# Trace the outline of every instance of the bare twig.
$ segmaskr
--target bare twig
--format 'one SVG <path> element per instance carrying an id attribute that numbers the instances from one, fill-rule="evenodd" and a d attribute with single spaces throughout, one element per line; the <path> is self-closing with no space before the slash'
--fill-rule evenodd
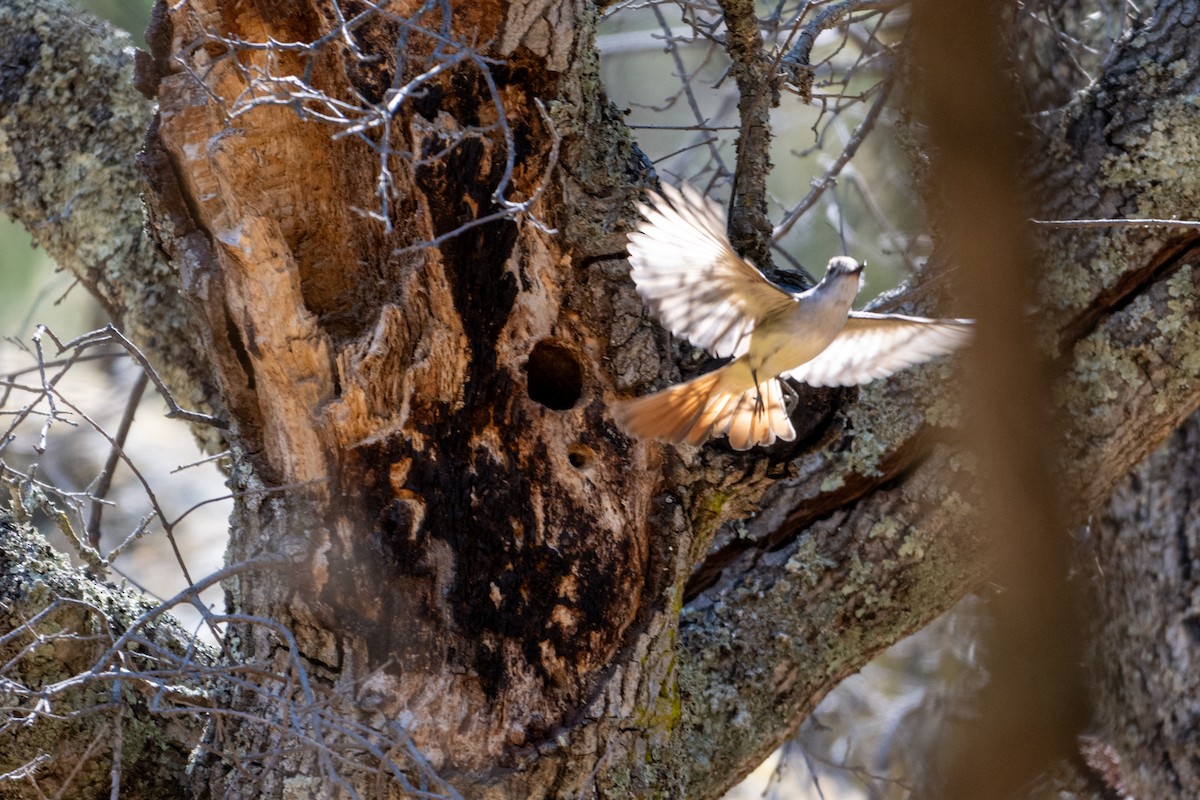
<path id="1" fill-rule="evenodd" d="M 46 452 L 47 440 L 52 423 L 57 420 L 58 414 L 53 397 L 53 384 L 47 380 L 44 364 L 45 360 L 43 356 L 42 343 L 42 337 L 47 331 L 44 326 L 39 325 L 32 339 L 34 343 L 38 360 L 38 371 L 43 393 L 49 407 L 49 413 L 47 413 L 37 442 L 34 446 L 35 451 L 42 455 Z M 60 372 L 56 379 L 64 373 Z"/>
<path id="2" fill-rule="evenodd" d="M 811 69 L 811 52 L 820 33 L 836 27 L 851 14 L 864 11 L 887 12 L 893 10 L 903 4 L 903 0 L 844 0 L 824 7 L 805 25 L 791 48 L 780 60 L 780 66 L 791 75 L 793 83 L 803 83 L 797 76 Z"/>
<path id="3" fill-rule="evenodd" d="M 503 168 L 491 194 L 500 211 L 483 216 L 434 239 L 399 249 L 401 253 L 436 246 L 473 228 L 500 219 L 524 217 L 545 232 L 551 229 L 530 213 L 531 203 L 547 189 L 547 181 L 534 188 L 528 201 L 516 201 L 508 197 L 516 170 L 517 144 L 503 96 L 491 70 L 502 62 L 486 56 L 469 40 L 454 33 L 451 28 L 452 11 L 447 0 L 428 0 L 418 10 L 398 15 L 384 4 L 368 2 L 357 15 L 347 18 L 340 7 L 334 4 L 334 25 L 312 41 L 250 41 L 234 36 L 208 33 L 186 48 L 176 60 L 203 88 L 231 122 L 261 106 L 293 107 L 300 118 L 318 121 L 336 128 L 331 138 L 355 137 L 372 150 L 378 158 L 374 208 L 356 208 L 364 215 L 381 223 L 388 234 L 394 233 L 391 195 L 394 190 L 393 162 L 397 158 L 413 166 L 446 156 L 464 139 L 498 136 Z M 487 88 L 488 98 L 495 111 L 495 121 L 450 134 L 451 143 L 433 155 L 394 148 L 392 141 L 398 119 L 409 102 L 425 94 L 428 87 L 465 68 L 473 69 Z M 357 61 L 366 61 L 352 33 L 373 18 L 382 18 L 399 27 L 391 85 L 380 102 L 371 102 L 351 86 L 346 97 L 336 97 L 313 85 L 314 66 L 325 49 L 340 45 Z M 227 62 L 242 75 L 246 87 L 229 102 L 211 95 L 209 73 L 217 61 Z M 426 63 L 416 76 L 404 78 L 407 54 L 414 49 L 408 42 L 413 37 L 425 37 L 433 46 Z M 196 74 L 188 65 L 197 48 L 218 45 L 225 51 L 212 61 L 204 74 Z M 278 73 L 278 53 L 304 59 L 302 74 Z M 423 19 L 437 9 L 440 20 L 437 29 L 421 24 Z M 235 57 L 245 52 L 266 54 L 264 59 L 246 62 Z M 555 153 L 552 162 L 557 158 L 558 135 L 553 132 Z"/>
<path id="4" fill-rule="evenodd" d="M 111 791 L 116 795 L 121 784 L 122 724 L 128 703 L 124 687 L 146 696 L 150 713 L 162 716 L 205 714 L 219 724 L 221 718 L 238 718 L 278 731 L 291 745 L 286 751 L 294 756 L 299 749 L 312 752 L 325 779 L 358 797 L 344 773 L 374 766 L 410 796 L 421 798 L 461 798 L 454 788 L 440 778 L 403 728 L 394 721 L 378 729 L 337 710 L 339 705 L 354 707 L 354 701 L 343 692 L 322 691 L 311 679 L 292 632 L 274 620 L 245 614 L 208 615 L 216 625 L 236 625 L 267 629 L 284 647 L 283 671 L 258 665 L 219 661 L 212 652 L 201 655 L 194 637 L 182 648 L 166 646 L 144 634 L 146 626 L 180 603 L 198 604 L 198 593 L 219 581 L 247 571 L 290 566 L 288 561 L 259 560 L 229 566 L 142 613 L 117 637 L 104 610 L 90 602 L 61 597 L 52 600 L 43 611 L 0 640 L 9 645 L 21 636 L 30 640 L 10 661 L 0 667 L 0 684 L 12 700 L 6 710 L 10 723 L 33 725 L 40 719 L 63 720 L 105 712 L 114 716 L 81 759 L 83 763 L 112 735 Z M 45 686 L 27 686 L 12 677 L 23 660 L 43 658 L 42 651 L 70 641 L 73 647 L 100 644 L 109 643 L 89 669 Z M 262 717 L 217 703 L 221 686 L 260 697 L 283 713 Z M 102 634 L 86 637 L 60 628 L 58 612 L 67 606 L 79 610 L 101 622 Z M 71 706 L 67 695 L 83 688 L 107 686 L 108 701 L 89 706 Z M 235 763 L 244 760 L 275 761 L 284 751 L 265 753 L 223 754 Z M 45 760 L 35 759 L 0 779 L 28 779 Z"/>
<path id="5" fill-rule="evenodd" d="M 688 107 L 697 126 L 706 126 L 708 122 L 702 112 L 692 87 L 691 81 L 684 64 L 677 42 L 671 34 L 671 28 L 660 8 L 656 4 L 653 8 L 655 19 L 665 34 L 666 48 L 675 66 L 676 74 L 681 82 L 681 91 L 687 102 Z M 730 174 L 720 152 L 719 146 L 713 138 L 700 137 L 707 144 L 710 156 L 722 175 Z M 701 127 L 697 130 L 706 129 Z"/>
<path id="6" fill-rule="evenodd" d="M 110 323 L 103 328 L 77 337 L 64 344 L 59 344 L 59 353 L 64 352 L 69 349 L 77 350 L 104 342 L 111 341 L 122 346 L 141 367 L 168 406 L 167 417 L 181 419 L 194 423 L 224 429 L 228 427 L 228 423 L 216 417 L 184 409 L 179 406 L 172 395 L 140 349 L 129 340 Z"/>
<path id="7" fill-rule="evenodd" d="M 891 79 L 886 79 L 879 87 L 877 98 L 860 124 L 856 128 L 839 155 L 820 180 L 816 181 L 804 199 L 788 213 L 772 233 L 772 239 L 777 240 L 785 236 L 800 217 L 817 202 L 821 195 L 836 182 L 837 176 L 857 151 L 863 141 L 876 124 L 890 93 L 892 85 Z"/>
<path id="8" fill-rule="evenodd" d="M 231 452 L 226 450 L 215 454 L 201 458 L 189 463 L 178 466 L 170 472 L 175 474 L 187 469 L 193 468 L 197 466 L 231 457 Z"/>
<path id="9" fill-rule="evenodd" d="M 88 542 L 94 549 L 99 549 L 101 534 L 101 519 L 104 504 L 101 502 L 111 488 L 112 480 L 114 474 L 137 409 L 149 380 L 146 372 L 142 372 L 138 376 L 128 398 L 125 411 L 121 420 L 107 459 L 91 492 L 92 504 L 85 530 Z"/>
<path id="10" fill-rule="evenodd" d="M 524 215 L 531 223 L 544 232 L 552 234 L 557 231 L 548 227 L 532 214 L 532 208 L 549 186 L 551 174 L 557 165 L 561 141 L 561 137 L 553 126 L 553 122 L 540 100 L 535 103 L 552 135 L 551 149 L 541 179 L 530 196 L 525 201 L 496 200 L 503 205 L 502 210 L 471 220 L 446 233 L 427 241 L 396 249 L 392 255 L 402 255 L 437 246 L 473 228 L 503 219 Z"/>
<path id="11" fill-rule="evenodd" d="M 1129 227 L 1173 227 L 1189 229 L 1200 229 L 1200 220 L 1181 220 L 1146 218 L 1111 218 L 1105 219 L 1040 220 L 1031 218 L 1030 222 L 1036 225 L 1058 228 L 1106 228 Z"/>
<path id="12" fill-rule="evenodd" d="M 123 727 L 125 708 L 121 693 L 122 682 L 118 679 L 113 681 L 111 689 L 111 701 L 115 709 L 113 723 L 112 747 L 110 777 L 110 800 L 120 800 L 121 772 L 121 762 L 123 751 L 124 732 Z"/>

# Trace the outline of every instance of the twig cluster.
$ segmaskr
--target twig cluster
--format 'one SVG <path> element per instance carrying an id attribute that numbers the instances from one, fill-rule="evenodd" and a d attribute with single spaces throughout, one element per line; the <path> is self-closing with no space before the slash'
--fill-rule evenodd
<path id="1" fill-rule="evenodd" d="M 19 521 L 27 522 L 35 511 L 45 512 L 76 549 L 76 553 L 96 574 L 103 574 L 126 548 L 145 534 L 155 521 L 163 528 L 186 580 L 192 581 L 175 538 L 176 527 L 197 508 L 220 498 L 203 501 L 175 517 L 168 515 L 145 476 L 124 449 L 137 406 L 148 383 L 153 383 L 169 409 L 166 416 L 224 428 L 223 420 L 180 408 L 142 352 L 111 325 L 62 343 L 49 328 L 39 325 L 29 345 L 13 338 L 8 341 L 32 358 L 33 364 L 0 376 L 0 420 L 7 420 L 0 432 L 0 481 L 9 487 L 12 511 Z M 46 454 L 52 428 L 57 425 L 77 427 L 82 423 L 107 441 L 111 451 L 101 470 L 84 490 L 64 489 L 58 482 L 43 478 L 40 457 L 26 464 L 20 459 L 6 458 L 22 427 L 39 420 L 31 448 L 39 457 Z M 87 360 L 118 358 L 123 352 L 141 367 L 116 432 L 112 434 L 61 391 L 59 384 L 72 368 Z M 124 464 L 142 487 L 150 507 L 137 526 L 108 552 L 101 552 L 101 517 L 104 507 L 113 505 L 107 498 L 117 464 Z M 47 357 L 46 343 L 53 345 L 54 353 Z"/>
<path id="2" fill-rule="evenodd" d="M 251 779 L 264 763 L 310 755 L 327 786 L 339 786 L 353 798 L 365 771 L 378 786 L 395 785 L 414 798 L 454 798 L 458 793 L 440 779 L 402 726 L 391 720 L 363 722 L 350 688 L 331 688 L 313 679 L 291 631 L 273 619 L 213 611 L 200 594 L 233 576 L 288 567 L 288 562 L 261 560 L 232 565 L 193 580 L 174 532 L 195 509 L 225 497 L 201 501 L 178 515 L 169 515 L 124 445 L 143 389 L 152 384 L 167 405 L 167 416 L 220 427 L 223 421 L 181 408 L 141 352 L 112 325 L 63 342 L 48 327 L 38 326 L 29 343 L 9 339 L 32 362 L 0 376 L 0 479 L 9 489 L 7 508 L 16 526 L 0 517 L 0 536 L 16 543 L 37 512 L 47 515 L 67 538 L 90 573 L 103 576 L 130 544 L 157 526 L 163 529 L 188 585 L 162 602 L 110 588 L 108 596 L 91 581 L 51 583 L 48 595 L 16 627 L 0 633 L 0 737 L 37 726 L 102 717 L 84 754 L 64 780 L 59 772 L 45 796 L 68 797 L 92 761 L 109 757 L 112 796 L 118 798 L 123 780 L 122 751 L 127 727 L 135 717 L 183 718 L 193 740 L 175 743 L 185 750 L 200 745 L 193 757 L 216 756 L 236 765 Z M 61 389 L 65 375 L 83 362 L 128 357 L 141 368 L 115 433 L 110 433 Z M 42 474 L 41 459 L 54 450 L 56 426 L 75 427 L 83 424 L 104 438 L 111 450 L 98 476 L 82 491 L 67 490 Z M 139 484 L 150 509 L 116 547 L 101 549 L 99 509 L 113 504 L 106 498 L 117 465 L 123 463 Z M 283 732 L 280 752 L 247 754 L 222 742 L 223 720 L 249 715 L 228 700 L 234 695 L 262 697 L 263 703 L 237 706 L 274 709 L 253 720 L 258 726 Z M 235 629 L 240 636 L 269 635 L 277 641 L 279 658 L 267 665 L 237 659 L 225 643 Z M 42 793 L 40 777 L 58 755 L 44 750 L 0 776 L 0 783 L 23 783 Z M 61 663 L 63 652 L 86 655 L 69 663 L 69 674 L 47 683 L 41 665 L 48 659 Z M 184 605 L 199 613 L 201 627 L 188 634 L 172 618 Z M 32 461 L 19 457 L 24 444 L 36 455 Z M 204 644 L 202 628 L 217 645 Z"/>
<path id="3" fill-rule="evenodd" d="M 206 752 L 234 764 L 250 780 L 273 763 L 310 753 L 326 786 L 339 786 L 349 798 L 361 797 L 349 775 L 374 774 L 377 785 L 394 784 L 414 798 L 459 798 L 458 793 L 440 778 L 401 725 L 393 721 L 371 725 L 358 721 L 351 710 L 354 698 L 323 689 L 312 678 L 291 632 L 274 620 L 237 614 L 216 614 L 199 599 L 201 591 L 236 574 L 288 567 L 287 561 L 257 561 L 231 565 L 204 578 L 164 602 L 147 607 L 131 619 L 121 619 L 122 610 L 80 597 L 55 596 L 40 612 L 0 638 L 0 736 L 45 721 L 66 721 L 106 714 L 109 722 L 91 726 L 97 731 L 85 755 L 111 756 L 111 797 L 119 797 L 123 778 L 122 746 L 128 709 L 135 704 L 152 717 L 184 717 L 198 733 L 197 719 L 205 723 L 199 758 Z M 277 639 L 284 667 L 231 660 L 223 646 L 210 647 L 175 627 L 168 614 L 181 603 L 195 606 L 212 629 L 261 628 Z M 282 732 L 284 745 L 274 752 L 249 754 L 222 745 L 223 720 L 253 716 L 225 702 L 234 693 L 264 697 L 276 713 L 252 718 L 257 726 Z M 43 674 L 28 666 L 66 649 L 95 653 L 78 672 L 48 684 L 26 678 Z M 21 782 L 37 788 L 39 773 L 56 755 L 45 751 L 1 776 L 0 782 Z M 73 781 L 89 759 L 84 757 L 58 786 L 57 796 L 70 797 Z M 176 742 L 186 748 L 194 742 Z"/>
<path id="4" fill-rule="evenodd" d="M 771 160 L 778 161 L 782 154 L 803 162 L 802 171 L 821 170 L 800 200 L 778 198 L 771 240 L 772 253 L 800 266 L 779 244 L 808 212 L 821 211 L 843 237 L 850 234 L 842 220 L 844 199 L 835 192 L 840 178 L 848 178 L 866 213 L 913 265 L 908 249 L 915 238 L 898 234 L 912 222 L 891 218 L 896 197 L 912 190 L 862 179 L 850 162 L 873 129 L 890 124 L 885 110 L 896 83 L 896 51 L 904 42 L 908 10 L 897 0 L 782 0 L 765 9 L 759 4 L 710 0 L 683 3 L 664 0 L 633 0 L 613 6 L 608 15 L 614 28 L 625 17 L 653 25 L 653 33 L 636 41 L 629 33 L 602 36 L 601 49 L 624 56 L 637 46 L 647 55 L 658 49 L 666 52 L 674 79 L 664 99 L 650 104 L 629 103 L 639 113 L 633 129 L 654 132 L 649 142 L 664 141 L 671 131 L 676 133 L 663 155 L 651 154 L 655 166 L 710 190 L 725 183 L 737 184 L 736 195 L 762 185 L 765 175 L 747 176 L 730 155 L 735 143 L 744 148 L 758 116 L 771 109 Z M 750 104 L 730 78 L 741 69 L 768 76 Z M 731 29 L 757 29 L 762 45 L 748 51 L 731 46 Z M 806 118 L 810 144 L 798 145 L 801 135 L 793 125 Z M 677 123 L 639 122 L 645 112 Z M 737 66 L 736 59 L 756 60 L 758 64 Z M 769 169 L 770 162 L 753 162 Z"/>
<path id="5" fill-rule="evenodd" d="M 513 196 L 518 151 L 509 110 L 493 73 L 501 62 L 484 54 L 484 48 L 451 28 L 451 0 L 429 0 L 407 15 L 388 9 L 388 3 L 359 2 L 360 11 L 347 16 L 339 0 L 328 3 L 334 18 L 326 31 L 311 41 L 253 41 L 209 31 L 176 56 L 176 63 L 195 79 L 232 126 L 239 118 L 264 105 L 291 108 L 299 119 L 330 125 L 333 139 L 353 138 L 368 148 L 378 160 L 374 206 L 358 210 L 382 224 L 389 235 L 393 232 L 393 205 L 397 189 L 394 171 L 400 164 L 409 170 L 438 161 L 468 140 L 498 141 L 505 166 L 490 195 L 496 210 L 432 240 L 403 247 L 404 252 L 435 246 L 474 227 L 497 219 L 520 218 L 544 230 L 551 230 L 533 213 L 536 204 L 549 185 L 550 176 L 557 163 L 559 137 L 551 118 L 540 101 L 536 103 L 553 145 L 540 181 L 521 200 Z M 438 148 L 425 154 L 403 143 L 422 140 L 419 119 L 408 124 L 404 110 L 452 74 L 473 71 L 487 88 L 494 113 L 494 121 L 451 131 L 437 131 Z M 319 87 L 315 77 L 319 64 L 334 48 L 351 63 L 366 69 L 380 68 L 381 57 L 363 52 L 358 35 L 367 26 L 388 25 L 396 31 L 391 61 L 382 72 L 390 75 L 390 84 L 378 98 L 370 97 L 350 80 L 334 88 Z M 220 64 L 237 70 L 245 88 L 235 97 L 221 97 L 214 91 L 213 70 Z M 198 60 L 207 66 L 201 71 L 193 66 L 195 53 L 218 51 L 216 58 Z M 424 53 L 415 64 L 415 53 Z"/>

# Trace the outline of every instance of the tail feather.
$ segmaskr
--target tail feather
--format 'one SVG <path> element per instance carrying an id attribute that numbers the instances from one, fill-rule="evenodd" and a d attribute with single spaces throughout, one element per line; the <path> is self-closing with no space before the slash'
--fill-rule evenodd
<path id="1" fill-rule="evenodd" d="M 739 386 L 729 386 L 727 366 L 656 393 L 617 404 L 613 409 L 615 418 L 630 433 L 640 438 L 656 439 L 674 443 L 686 442 L 693 445 L 700 445 L 711 436 L 729 435 L 730 447 L 739 450 L 772 443 L 777 439 L 794 441 L 795 432 L 787 413 L 779 381 L 773 378 L 744 390 Z"/>
<path id="2" fill-rule="evenodd" d="M 771 379 L 759 384 L 757 392 L 753 387 L 739 396 L 735 412 L 730 414 L 724 429 L 728 435 L 731 447 L 738 450 L 744 450 L 759 444 L 772 444 L 777 437 L 789 442 L 795 438 L 795 432 L 786 411 L 779 380 Z"/>

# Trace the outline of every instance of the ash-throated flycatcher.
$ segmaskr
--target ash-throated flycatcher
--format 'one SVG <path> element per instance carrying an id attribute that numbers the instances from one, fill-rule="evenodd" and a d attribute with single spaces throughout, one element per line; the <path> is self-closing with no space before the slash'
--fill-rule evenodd
<path id="1" fill-rule="evenodd" d="M 723 208 L 685 183 L 679 190 L 664 185 L 662 195 L 649 194 L 650 204 L 638 204 L 644 219 L 628 237 L 631 274 L 641 298 L 670 331 L 717 356 L 734 359 L 718 369 L 656 393 L 617 404 L 613 415 L 634 436 L 699 445 L 711 436 L 728 435 L 731 447 L 738 450 L 795 438 L 779 376 L 818 386 L 848 386 L 867 382 L 956 349 L 970 339 L 972 320 L 936 319 L 852 311 L 851 307 L 860 287 L 863 265 L 845 256 L 830 259 L 823 281 L 805 292 L 791 293 L 768 280 L 754 265 L 737 255 L 727 237 Z"/>

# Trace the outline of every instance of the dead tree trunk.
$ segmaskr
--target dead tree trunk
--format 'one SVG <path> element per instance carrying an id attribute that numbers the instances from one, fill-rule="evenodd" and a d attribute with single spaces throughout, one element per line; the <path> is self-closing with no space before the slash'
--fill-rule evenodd
<path id="1" fill-rule="evenodd" d="M 627 134 L 595 88 L 594 12 L 569 5 L 535 14 L 499 3 L 431 4 L 402 18 L 349 6 L 342 24 L 329 4 L 237 10 L 195 3 L 162 15 L 152 33 L 162 109 L 146 150 L 156 231 L 197 314 L 229 420 L 240 488 L 289 487 L 278 495 L 255 494 L 238 505 L 235 559 L 292 558 L 287 571 L 245 574 L 232 589 L 238 610 L 295 631 L 297 652 L 282 651 L 274 631 L 247 623 L 238 657 L 285 674 L 300 658 L 324 694 L 365 725 L 396 719 L 441 774 L 470 795 L 489 783 L 507 795 L 549 795 L 614 783 L 601 759 L 616 765 L 643 759 L 644 739 L 621 732 L 628 719 L 677 715 L 670 645 L 691 536 L 653 540 L 658 457 L 650 446 L 630 443 L 605 414 L 613 389 L 614 328 L 629 328 L 639 304 L 618 278 L 635 158 Z M 250 769 L 228 757 L 207 759 L 200 779 L 218 796 L 274 796 L 288 773 L 320 774 L 319 749 L 288 758 L 288 769 Z M 278 712 L 278 697 L 264 696 L 243 707 L 247 722 L 227 722 L 220 751 L 283 753 L 286 741 L 260 721 Z M 312 42 L 340 29 L 347 37 L 291 52 L 248 45 L 267 41 Z M 318 120 L 344 111 L 351 118 L 337 127 Z"/>

